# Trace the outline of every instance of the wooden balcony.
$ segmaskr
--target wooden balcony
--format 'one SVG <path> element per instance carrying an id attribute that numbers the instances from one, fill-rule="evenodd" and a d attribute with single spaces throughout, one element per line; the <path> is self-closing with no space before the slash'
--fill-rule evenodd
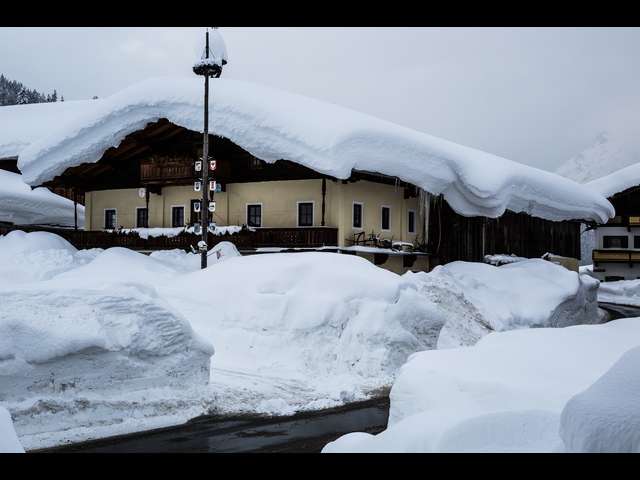
<path id="1" fill-rule="evenodd" d="M 194 168 L 193 162 L 181 162 L 179 163 L 164 163 L 160 164 L 150 163 L 141 163 L 140 168 L 141 182 L 145 184 L 158 183 L 164 184 L 190 180 L 194 180 L 197 175 Z"/>
<path id="2" fill-rule="evenodd" d="M 604 262 L 623 263 L 629 263 L 631 266 L 635 263 L 640 263 L 640 251 L 600 250 L 594 250 L 592 255 L 594 264 L 594 266 L 598 266 L 598 263 Z"/>
<path id="3" fill-rule="evenodd" d="M 142 184 L 153 184 L 168 185 L 185 184 L 196 180 L 202 177 L 202 173 L 195 170 L 195 162 L 189 159 L 177 161 L 143 161 L 140 165 L 140 178 Z M 213 172 L 208 173 L 211 177 L 223 182 L 228 182 L 231 176 L 231 165 L 229 161 L 223 160 L 217 160 L 217 169 Z"/>
<path id="4" fill-rule="evenodd" d="M 640 227 L 640 216 L 636 215 L 619 215 L 609 220 L 603 227 L 626 227 L 630 232 L 632 228 L 636 228 Z"/>

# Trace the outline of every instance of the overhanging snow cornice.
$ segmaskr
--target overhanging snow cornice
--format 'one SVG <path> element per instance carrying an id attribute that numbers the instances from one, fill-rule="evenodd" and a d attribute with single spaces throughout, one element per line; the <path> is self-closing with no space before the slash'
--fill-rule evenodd
<path id="1" fill-rule="evenodd" d="M 580 220 L 604 223 L 614 214 L 612 205 L 601 195 L 562 177 L 513 162 L 327 103 L 245 82 L 218 79 L 211 82 L 210 107 L 210 133 L 227 138 L 254 156 L 271 163 L 283 158 L 298 163 L 327 176 L 347 180 L 354 170 L 370 171 L 399 178 L 434 195 L 442 195 L 457 213 L 467 216 L 500 217 L 507 209 L 555 221 Z M 203 88 L 199 79 L 166 77 L 146 81 L 128 88 L 104 101 L 69 124 L 35 143 L 21 154 L 19 163 L 25 182 L 31 185 L 41 185 L 77 165 L 98 162 L 109 148 L 116 147 L 128 136 L 163 118 L 180 127 L 199 132 L 203 130 Z"/>

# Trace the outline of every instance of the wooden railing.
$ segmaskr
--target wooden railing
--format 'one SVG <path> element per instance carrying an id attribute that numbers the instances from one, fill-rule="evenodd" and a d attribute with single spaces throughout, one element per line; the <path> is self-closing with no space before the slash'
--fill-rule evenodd
<path id="1" fill-rule="evenodd" d="M 140 169 L 141 181 L 144 183 L 169 180 L 191 179 L 196 176 L 193 163 L 166 163 L 164 164 L 141 164 Z"/>
<path id="2" fill-rule="evenodd" d="M 231 235 L 208 235 L 209 249 L 222 242 L 229 242 L 233 244 L 240 250 L 249 250 L 263 247 L 284 248 L 313 248 L 325 246 L 337 246 L 338 229 L 329 228 L 302 228 L 298 229 L 256 229 L 253 233 L 249 231 Z M 185 233 L 172 237 L 166 236 L 143 238 L 136 233 L 108 232 L 88 232 L 82 231 L 65 233 L 64 237 L 77 248 L 81 249 L 122 247 L 134 250 L 147 250 L 152 251 L 159 250 L 182 249 L 189 252 L 192 246 L 196 247 L 201 238 L 199 235 Z"/>
<path id="3" fill-rule="evenodd" d="M 600 262 L 608 262 L 629 263 L 631 264 L 636 263 L 640 263 L 640 251 L 617 251 L 597 250 L 593 250 L 593 261 L 595 266 Z"/>
<path id="4" fill-rule="evenodd" d="M 325 246 L 338 246 L 338 229 L 320 227 L 322 228 L 273 228 L 257 229 L 253 236 L 253 243 L 255 248 L 267 247 L 286 248 L 290 247 L 301 248 L 315 248 Z"/>

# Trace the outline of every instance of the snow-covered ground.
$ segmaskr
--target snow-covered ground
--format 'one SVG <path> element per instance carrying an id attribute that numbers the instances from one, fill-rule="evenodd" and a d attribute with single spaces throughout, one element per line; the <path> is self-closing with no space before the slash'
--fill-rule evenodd
<path id="1" fill-rule="evenodd" d="M 590 386 L 628 350 L 640 344 L 634 321 L 600 325 L 595 300 L 596 282 L 543 260 L 526 260 L 502 266 L 455 263 L 425 274 L 394 275 L 357 256 L 321 252 L 240 256 L 231 244 L 222 243 L 210 257 L 209 269 L 200 270 L 200 257 L 175 250 L 147 256 L 123 249 L 78 251 L 54 234 L 14 232 L 0 239 L 0 368 L 0 451 L 28 450 L 177 424 L 205 413 L 253 412 L 279 415 L 334 406 L 371 397 L 378 390 L 392 387 L 392 421 L 386 434 L 361 441 L 385 451 L 383 435 L 396 436 L 393 449 L 415 449 L 416 443 L 399 439 L 416 433 L 405 425 L 423 424 L 425 452 L 445 444 L 435 438 L 458 436 L 469 428 L 472 436 L 482 429 L 508 429 L 523 419 L 542 432 L 505 445 L 474 443 L 474 450 L 543 451 L 559 448 L 559 419 L 563 406 L 576 394 Z M 349 438 L 330 447 L 336 450 L 368 449 Z M 423 423 L 435 415 L 438 424 Z"/>
<path id="2" fill-rule="evenodd" d="M 638 371 L 640 336 L 640 319 L 625 319 L 603 325 L 510 331 L 488 335 L 473 347 L 417 353 L 403 368 L 391 392 L 392 409 L 388 430 L 376 436 L 359 433 L 350 434 L 325 447 L 325 453 L 358 452 L 488 453 L 615 452 L 640 451 L 640 413 L 637 400 L 639 382 Z M 617 363 L 628 351 L 632 351 L 629 358 Z"/>

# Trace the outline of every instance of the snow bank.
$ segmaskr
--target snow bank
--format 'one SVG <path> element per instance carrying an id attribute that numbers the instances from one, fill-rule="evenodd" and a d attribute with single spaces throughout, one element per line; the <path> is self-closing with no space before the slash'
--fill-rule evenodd
<path id="1" fill-rule="evenodd" d="M 358 257 L 328 253 L 271 254 L 241 257 L 233 254 L 209 268 L 182 277 L 180 281 L 170 286 L 158 287 L 158 291 L 188 318 L 196 331 L 216 344 L 216 354 L 212 361 L 212 369 L 244 371 L 260 375 L 297 380 L 306 384 L 306 388 L 316 389 L 327 397 L 328 402 L 344 401 L 343 395 L 354 395 L 370 386 L 377 388 L 390 385 L 398 370 L 412 353 L 435 347 L 438 332 L 444 323 L 444 317 L 438 308 L 418 292 L 413 284 Z"/>
<path id="2" fill-rule="evenodd" d="M 497 267 L 488 264 L 457 262 L 438 267 L 430 273 L 409 273 L 404 277 L 416 283 L 420 291 L 441 308 L 447 316 L 447 322 L 440 334 L 438 345 L 439 349 L 473 345 L 481 338 L 489 333 L 532 327 L 563 327 L 579 324 L 599 323 L 597 296 L 598 282 L 589 277 L 585 277 L 547 261 L 538 259 L 524 260 Z"/>
<path id="3" fill-rule="evenodd" d="M 164 413 L 185 390 L 206 386 L 209 381 L 210 358 L 214 353 L 212 345 L 196 334 L 184 317 L 159 296 L 152 286 L 125 274 L 135 265 L 126 262 L 126 253 L 141 256 L 121 249 L 106 251 L 89 263 L 79 264 L 75 250 L 58 237 L 48 234 L 14 232 L 3 239 L 15 251 L 7 256 L 18 266 L 21 260 L 35 256 L 46 267 L 30 278 L 22 272 L 0 267 L 0 274 L 5 280 L 0 287 L 0 302 L 4 306 L 0 313 L 0 402 L 11 412 L 18 435 L 32 435 L 94 425 L 113 425 L 123 416 L 136 414 L 148 417 Z M 178 267 L 149 258 L 148 278 L 158 281 L 162 276 L 186 271 Z M 154 398 L 153 391 L 163 392 L 166 402 Z M 98 276 L 91 273 L 101 266 L 104 273 Z M 47 281 L 56 272 L 67 271 Z M 20 242 L 24 251 L 20 254 Z"/>
<path id="4" fill-rule="evenodd" d="M 14 231 L 3 237 L 0 237 L 0 287 L 5 283 L 9 285 L 24 284 L 49 280 L 57 275 L 84 265 L 90 261 L 98 254 L 99 250 L 86 251 L 80 252 L 67 241 L 56 235 L 45 232 L 26 233 L 21 231 Z"/>
<path id="5" fill-rule="evenodd" d="M 607 372 L 585 391 L 570 399 L 562 412 L 561 419 L 560 436 L 564 442 L 566 451 L 573 453 L 640 453 L 640 406 L 638 400 L 640 396 L 640 347 L 636 347 L 628 352 Z"/>
<path id="6" fill-rule="evenodd" d="M 601 283 L 598 292 L 598 298 L 600 302 L 607 303 L 630 306 L 635 306 L 640 307 L 640 280 L 626 280 L 628 281 L 606 282 Z"/>
<path id="7" fill-rule="evenodd" d="M 604 409 L 602 401 L 590 403 L 608 387 L 610 393 L 625 391 L 624 397 L 617 401 L 612 394 L 607 396 L 609 417 L 626 417 L 637 426 L 637 374 L 631 375 L 629 388 L 620 371 L 630 372 L 629 362 L 637 372 L 640 361 L 636 352 L 613 372 L 613 381 L 604 380 L 579 400 L 568 404 L 573 397 L 589 388 L 613 366 L 626 352 L 640 346 L 640 322 L 635 318 L 602 325 L 577 326 L 560 329 L 541 329 L 510 331 L 488 335 L 472 347 L 416 353 L 402 369 L 391 393 L 391 414 L 387 431 L 375 436 L 359 433 L 350 434 L 327 446 L 324 453 L 386 452 L 419 453 L 458 452 L 560 452 L 565 450 L 560 435 L 561 415 L 566 406 L 563 434 L 569 446 L 583 448 L 575 439 L 590 437 L 595 428 L 581 429 L 578 418 Z M 621 431 L 614 424 L 609 430 L 602 412 L 590 426 L 603 428 L 603 443 L 613 444 L 618 433 L 623 433 L 618 441 L 629 446 L 637 432 Z M 614 403 L 623 410 L 610 410 Z M 630 395 L 635 395 L 633 406 L 629 402 Z M 576 420 L 572 423 L 570 411 Z"/>
<path id="8" fill-rule="evenodd" d="M 0 170 L 0 221 L 21 225 L 48 225 L 75 226 L 75 209 L 74 202 L 53 193 L 45 188 L 38 188 L 33 190 L 23 182 L 20 175 Z M 77 211 L 79 228 L 84 225 L 84 216 L 85 208 L 78 204 Z"/>
<path id="9" fill-rule="evenodd" d="M 399 421 L 413 413 L 439 418 L 443 432 L 498 424 L 510 428 L 525 421 L 542 429 L 544 425 L 558 426 L 561 401 L 549 405 L 526 400 L 548 396 L 551 364 L 561 365 L 553 375 L 564 375 L 572 396 L 590 386 L 586 381 L 573 384 L 573 368 L 579 380 L 583 361 L 589 378 L 618 359 L 603 358 L 605 351 L 616 352 L 639 335 L 627 330 L 622 341 L 608 331 L 556 338 L 553 333 L 571 329 L 530 329 L 525 327 L 551 325 L 554 311 L 584 287 L 573 273 L 546 261 L 526 261 L 500 267 L 480 264 L 453 264 L 429 274 L 399 276 L 379 268 L 360 257 L 329 252 L 269 254 L 241 257 L 233 245 L 224 242 L 210 253 L 209 269 L 200 270 L 200 256 L 177 250 L 145 255 L 121 248 L 79 252 L 55 235 L 14 232 L 0 241 L 0 373 L 0 404 L 10 412 L 22 445 L 26 450 L 177 424 L 206 413 L 258 413 L 282 415 L 325 408 L 368 398 L 375 392 L 394 385 L 394 417 Z M 474 326 L 490 325 L 469 344 L 481 339 L 474 348 L 433 351 L 434 358 L 452 370 L 425 367 L 429 373 L 422 386 L 421 357 L 413 354 L 432 350 L 443 341 L 443 332 L 463 323 Z M 474 402 L 486 399 L 485 410 L 460 410 L 456 393 Z M 514 338 L 488 333 L 500 329 L 518 329 Z M 515 405 L 525 399 L 509 418 L 502 415 L 504 404 Z M 421 399 L 428 384 L 441 385 L 428 400 Z M 559 440 L 555 434 L 539 433 L 542 443 Z M 549 357 L 538 358 L 539 343 L 549 348 Z M 501 391 L 516 399 L 503 402 Z M 432 414 L 426 404 L 438 407 Z M 588 349 L 593 359 L 584 361 Z M 446 416 L 443 407 L 454 408 Z"/>
<path id="10" fill-rule="evenodd" d="M 469 216 L 499 217 L 508 209 L 555 221 L 581 219 L 604 223 L 615 214 L 610 203 L 595 192 L 562 177 L 516 163 L 333 105 L 258 85 L 239 81 L 218 79 L 211 82 L 210 109 L 210 132 L 227 138 L 262 160 L 269 162 L 285 159 L 301 164 L 326 175 L 342 179 L 350 178 L 353 169 L 371 171 L 398 177 L 435 195 L 442 195 L 457 213 Z M 119 145 L 126 136 L 162 118 L 193 131 L 202 131 L 203 98 L 201 81 L 196 78 L 163 77 L 136 84 L 103 101 L 68 124 L 25 149 L 19 157 L 19 167 L 28 185 L 40 185 L 73 166 L 99 161 L 106 150 Z"/>
<path id="11" fill-rule="evenodd" d="M 4 408 L 0 406 L 0 454 L 5 453 L 24 453 L 24 449 L 20 443 L 15 431 L 9 412 Z"/>

